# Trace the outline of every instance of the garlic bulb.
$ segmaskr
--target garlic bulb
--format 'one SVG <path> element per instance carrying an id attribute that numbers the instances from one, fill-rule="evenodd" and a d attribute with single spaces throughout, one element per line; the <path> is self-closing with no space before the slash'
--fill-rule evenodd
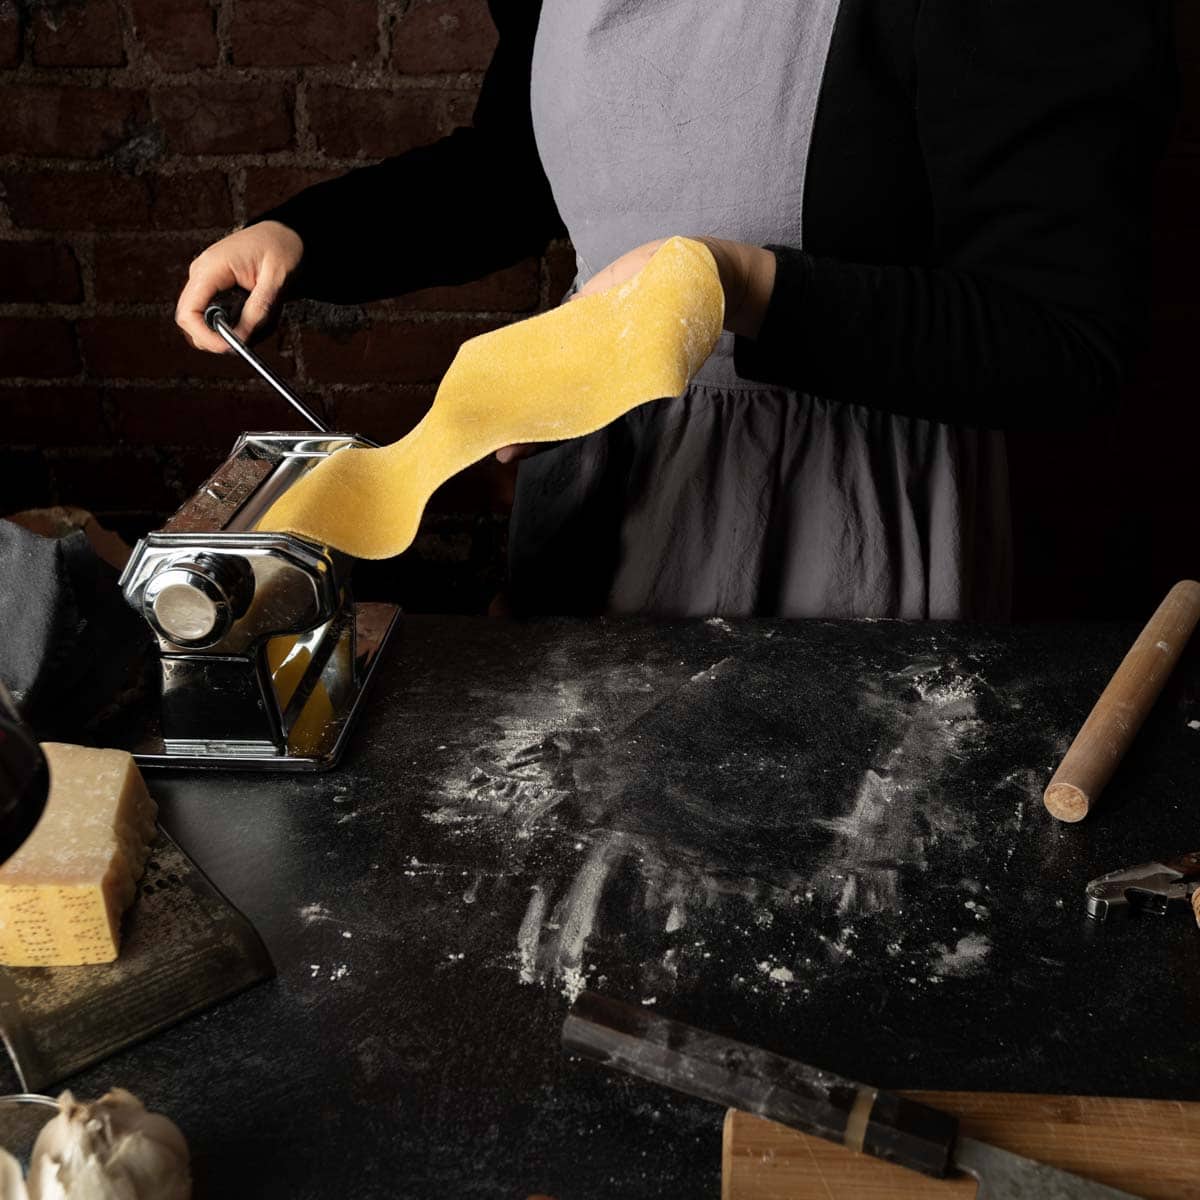
<path id="1" fill-rule="evenodd" d="M 20 1164 L 13 1156 L 0 1148 L 0 1200 L 28 1200 Z"/>
<path id="2" fill-rule="evenodd" d="M 76 1102 L 69 1091 L 59 1095 L 59 1114 L 43 1127 L 34 1145 L 27 1184 L 29 1200 L 189 1200 L 191 1194 L 188 1149 L 181 1132 L 167 1117 L 147 1112 L 140 1100 L 124 1089 L 114 1089 L 92 1104 Z"/>

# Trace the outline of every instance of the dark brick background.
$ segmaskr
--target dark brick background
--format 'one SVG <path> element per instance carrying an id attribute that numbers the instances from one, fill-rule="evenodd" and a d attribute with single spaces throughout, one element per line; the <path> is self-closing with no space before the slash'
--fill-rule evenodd
<path id="1" fill-rule="evenodd" d="M 192 256 L 255 211 L 359 163 L 429 142 L 468 120 L 496 38 L 482 0 L 70 0 L 0 0 L 0 467 L 0 513 L 54 502 L 85 506 L 130 537 L 161 522 L 199 483 L 244 429 L 290 427 L 289 413 L 237 360 L 198 354 L 177 335 L 171 313 Z M 262 352 L 303 394 L 320 397 L 337 425 L 391 441 L 416 424 L 461 339 L 544 308 L 564 290 L 572 269 L 568 247 L 462 287 L 429 289 L 399 300 L 343 310 L 295 304 Z M 412 608 L 480 609 L 499 584 L 512 471 L 485 462 L 436 496 L 417 546 L 388 572 L 376 570 L 375 586 L 395 588 Z"/>
<path id="2" fill-rule="evenodd" d="M 192 351 L 173 330 L 172 307 L 191 256 L 251 214 L 301 187 L 363 162 L 435 139 L 467 119 L 495 41 L 483 0 L 17 0 L 0 0 L 0 512 L 50 503 L 81 504 L 130 536 L 157 524 L 189 494 L 243 430 L 291 424 L 275 400 L 237 362 Z M 1200 264 L 1200 104 L 1188 86 L 1187 108 L 1158 184 L 1155 345 L 1121 415 L 1081 429 L 1013 436 L 1020 616 L 1142 615 L 1173 578 L 1200 573 L 1195 529 L 1197 416 L 1194 345 L 1200 319 L 1194 284 Z M 295 304 L 263 351 L 301 393 L 322 398 L 337 425 L 386 440 L 402 435 L 425 411 L 437 380 L 463 338 L 546 307 L 560 294 L 572 270 L 568 246 L 475 283 L 344 310 Z M 490 462 L 472 469 L 436 497 L 416 547 L 376 580 L 414 609 L 479 609 L 501 577 L 504 515 L 511 496 L 511 473 Z M 1200 76 L 1200 0 L 1178 0 L 1184 82 Z"/>

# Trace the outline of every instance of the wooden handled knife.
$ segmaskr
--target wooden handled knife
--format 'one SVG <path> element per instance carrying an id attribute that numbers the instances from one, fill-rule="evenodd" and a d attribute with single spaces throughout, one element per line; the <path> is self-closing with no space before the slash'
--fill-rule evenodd
<path id="1" fill-rule="evenodd" d="M 580 994 L 562 1028 L 564 1048 L 583 1057 L 703 1099 L 751 1113 L 940 1179 L 962 1171 L 980 1181 L 976 1200 L 1137 1200 L 1130 1194 L 957 1134 L 958 1119 L 923 1104 L 855 1083 L 798 1062 L 670 1020 L 648 1010 L 588 992 Z"/>

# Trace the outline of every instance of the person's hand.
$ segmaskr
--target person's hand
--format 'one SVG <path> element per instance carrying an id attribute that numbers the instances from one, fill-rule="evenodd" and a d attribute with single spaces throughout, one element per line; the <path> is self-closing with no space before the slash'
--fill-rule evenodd
<path id="1" fill-rule="evenodd" d="M 725 297 L 725 328 L 733 333 L 752 338 L 758 335 L 774 288 L 776 260 L 772 252 L 761 247 L 705 236 L 692 239 L 705 245 L 714 256 Z M 595 274 L 572 296 L 572 300 L 607 290 L 626 282 L 638 273 L 667 239 L 659 239 L 639 246 L 623 255 Z M 495 454 L 500 463 L 509 463 L 529 456 L 539 448 L 535 445 L 519 444 L 501 448 Z"/>
<path id="2" fill-rule="evenodd" d="M 725 297 L 725 330 L 754 339 L 760 330 L 774 286 L 776 262 L 774 253 L 761 247 L 707 236 L 690 238 L 705 245 L 714 256 Z M 658 239 L 631 250 L 595 274 L 576 294 L 576 298 L 607 290 L 629 280 L 641 270 L 666 239 Z"/>
<path id="3" fill-rule="evenodd" d="M 178 300 L 175 317 L 177 325 L 195 348 L 218 353 L 231 352 L 225 342 L 204 323 L 204 311 L 216 294 L 236 285 L 250 292 L 234 332 L 244 341 L 269 319 L 278 305 L 284 286 L 303 256 L 303 242 L 294 230 L 278 222 L 265 221 L 235 232 L 210 246 L 191 263 L 188 280 Z"/>

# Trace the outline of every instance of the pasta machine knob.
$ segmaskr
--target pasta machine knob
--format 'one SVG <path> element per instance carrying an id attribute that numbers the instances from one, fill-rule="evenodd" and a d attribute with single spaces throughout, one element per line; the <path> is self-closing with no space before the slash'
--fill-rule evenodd
<path id="1" fill-rule="evenodd" d="M 246 612 L 254 589 L 253 573 L 246 559 L 233 555 L 217 556 L 202 554 L 191 560 L 165 562 L 146 583 L 142 603 L 143 613 L 154 629 L 170 642 L 187 647 L 211 646 L 224 638 L 236 620 Z"/>

